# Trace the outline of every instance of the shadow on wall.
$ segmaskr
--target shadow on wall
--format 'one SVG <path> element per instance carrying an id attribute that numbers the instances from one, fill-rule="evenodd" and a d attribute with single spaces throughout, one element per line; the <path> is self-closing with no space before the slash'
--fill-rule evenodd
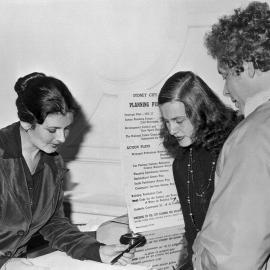
<path id="1" fill-rule="evenodd" d="M 71 127 L 69 135 L 66 140 L 66 141 L 59 150 L 59 152 L 62 156 L 66 164 L 67 169 L 68 167 L 68 163 L 76 160 L 78 154 L 81 146 L 84 140 L 86 134 L 91 131 L 91 126 L 81 106 L 77 102 L 78 111 L 75 116 L 73 123 Z M 68 170 L 66 174 L 64 181 L 64 185 L 63 187 L 64 191 L 71 191 L 76 187 L 77 183 L 72 182 L 71 175 Z M 72 208 L 68 194 L 64 200 L 64 209 L 66 217 L 70 219 L 72 210 Z"/>
<path id="2" fill-rule="evenodd" d="M 91 126 L 85 115 L 85 114 L 81 106 L 77 103 L 78 111 L 75 116 L 74 119 L 73 123 L 71 127 L 69 135 L 66 140 L 66 141 L 59 150 L 65 162 L 68 163 L 76 159 L 82 143 L 83 143 L 85 135 L 89 132 L 91 131 Z"/>

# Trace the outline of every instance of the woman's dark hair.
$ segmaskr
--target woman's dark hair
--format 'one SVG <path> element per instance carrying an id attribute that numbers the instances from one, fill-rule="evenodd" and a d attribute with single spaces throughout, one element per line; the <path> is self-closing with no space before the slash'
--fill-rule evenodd
<path id="1" fill-rule="evenodd" d="M 182 72 L 177 72 L 168 79 L 162 87 L 158 97 L 158 104 L 161 105 L 168 102 L 178 101 L 183 103 L 185 107 L 185 111 L 194 128 L 193 139 L 193 145 L 198 146 L 202 146 L 214 153 L 218 154 L 224 142 L 232 130 L 242 118 L 237 116 L 237 112 L 225 105 L 214 93 L 210 88 L 200 77 L 189 71 L 184 71 Z M 179 144 L 175 137 L 170 134 L 164 122 L 163 123 L 160 134 L 163 139 L 163 143 L 165 147 L 172 156 L 176 154 Z"/>
<path id="2" fill-rule="evenodd" d="M 244 62 L 252 62 L 255 69 L 258 69 L 264 72 L 270 70 L 270 11 L 268 3 L 255 1 L 250 3 L 245 9 L 236 8 L 231 16 L 224 16 L 219 19 L 218 23 L 214 24 L 211 30 L 205 36 L 205 45 L 208 50 L 208 52 L 213 58 L 218 60 L 223 67 L 234 68 L 238 75 L 244 70 L 243 65 Z"/>
<path id="3" fill-rule="evenodd" d="M 27 122 L 35 125 L 36 123 L 41 124 L 43 123 L 48 114 L 55 113 L 60 113 L 64 115 L 68 112 L 76 112 L 77 106 L 73 97 L 66 85 L 60 80 L 50 76 L 47 76 L 43 73 L 34 72 L 18 79 L 14 87 L 14 88 L 18 95 L 16 102 L 18 116 L 21 121 Z"/>

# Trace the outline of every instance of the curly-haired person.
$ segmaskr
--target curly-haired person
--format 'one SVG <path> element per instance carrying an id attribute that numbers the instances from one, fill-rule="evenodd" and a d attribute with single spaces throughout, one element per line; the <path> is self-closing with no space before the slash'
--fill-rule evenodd
<path id="1" fill-rule="evenodd" d="M 270 136 L 270 18 L 270 11 L 268 3 L 256 2 L 250 2 L 246 8 L 236 9 L 232 15 L 220 18 L 217 24 L 213 25 L 211 31 L 206 35 L 205 43 L 209 53 L 217 62 L 218 71 L 225 80 L 224 95 L 229 97 L 244 115 L 245 119 L 236 127 L 226 140 L 219 157 L 216 167 L 215 188 L 201 232 L 197 236 L 193 248 L 194 252 L 193 261 L 195 270 L 256 270 L 267 269 L 267 264 L 270 254 Z"/>

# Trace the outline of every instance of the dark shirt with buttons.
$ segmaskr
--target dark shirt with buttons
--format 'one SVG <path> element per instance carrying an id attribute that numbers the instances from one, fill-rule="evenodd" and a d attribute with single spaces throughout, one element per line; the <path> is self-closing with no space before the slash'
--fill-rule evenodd
<path id="1" fill-rule="evenodd" d="M 29 205 L 30 203 L 32 209 L 32 213 L 34 213 L 36 209 L 35 208 L 39 199 L 39 195 L 41 191 L 41 184 L 44 166 L 43 161 L 43 156 L 41 153 L 41 157 L 34 173 L 32 175 L 27 164 L 24 158 L 23 159 L 22 158 L 23 162 L 24 171 L 27 183 L 29 195 Z"/>

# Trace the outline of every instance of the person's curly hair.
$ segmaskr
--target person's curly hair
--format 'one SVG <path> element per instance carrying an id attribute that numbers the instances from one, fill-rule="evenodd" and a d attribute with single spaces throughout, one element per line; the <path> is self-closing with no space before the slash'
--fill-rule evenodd
<path id="1" fill-rule="evenodd" d="M 203 147 L 215 154 L 218 155 L 221 148 L 226 139 L 234 127 L 238 124 L 242 117 L 238 116 L 237 112 L 227 106 L 219 99 L 205 82 L 201 78 L 190 71 L 185 71 L 181 72 L 178 72 L 171 76 L 165 83 L 161 89 L 158 98 L 158 103 L 160 107 L 163 103 L 178 101 L 184 103 L 186 114 L 190 121 L 194 129 L 193 136 L 193 145 Z M 178 148 L 180 147 L 178 142 L 174 136 L 170 134 L 166 124 L 164 122 L 160 131 L 160 135 L 163 140 L 163 145 L 171 156 L 175 158 Z"/>
<path id="2" fill-rule="evenodd" d="M 213 58 L 218 60 L 221 64 L 234 69 L 238 75 L 243 71 L 243 62 L 252 62 L 255 69 L 258 69 L 264 72 L 270 70 L 270 13 L 269 6 L 266 2 L 264 3 L 255 1 L 252 2 L 244 9 L 239 8 L 234 10 L 233 14 L 229 16 L 224 16 L 219 19 L 218 23 L 214 24 L 211 30 L 205 36 L 205 45 L 208 50 L 208 52 Z"/>

